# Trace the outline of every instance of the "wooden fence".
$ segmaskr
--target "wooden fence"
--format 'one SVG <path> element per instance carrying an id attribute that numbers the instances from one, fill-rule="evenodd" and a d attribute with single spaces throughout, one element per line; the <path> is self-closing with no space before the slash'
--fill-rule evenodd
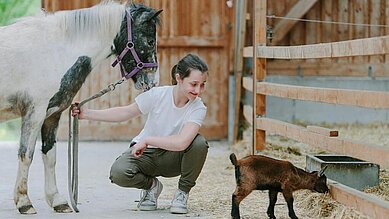
<path id="1" fill-rule="evenodd" d="M 283 136 L 336 153 L 349 155 L 378 164 L 383 168 L 389 168 L 389 147 L 368 144 L 338 137 L 331 137 L 328 132 L 318 132 L 317 129 L 307 128 L 274 119 L 266 118 L 266 96 L 275 96 L 290 99 L 304 100 L 334 104 L 339 104 L 378 109 L 389 109 L 389 92 L 380 92 L 370 91 L 296 86 L 263 82 L 266 76 L 266 59 L 298 59 L 302 60 L 309 59 L 314 59 L 350 57 L 358 57 L 370 55 L 384 55 L 389 54 L 389 41 L 387 36 L 330 43 L 295 46 L 266 46 L 266 16 L 267 6 L 265 0 L 254 0 L 253 15 L 254 22 L 253 47 L 244 48 L 244 56 L 253 58 L 253 76 L 243 78 L 243 88 L 253 93 L 252 106 L 245 105 L 243 111 L 244 116 L 253 126 L 253 146 L 252 153 L 265 148 L 265 132 L 273 133 Z M 330 182 L 331 197 L 340 202 L 349 205 L 374 218 L 386 218 L 389 214 L 389 202 L 377 198 L 333 182 Z"/>

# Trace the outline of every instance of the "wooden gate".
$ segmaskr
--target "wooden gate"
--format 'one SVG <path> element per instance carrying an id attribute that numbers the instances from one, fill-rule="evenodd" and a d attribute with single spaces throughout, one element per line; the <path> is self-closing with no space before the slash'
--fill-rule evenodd
<path id="1" fill-rule="evenodd" d="M 161 76 L 161 85 L 170 84 L 170 74 L 172 66 L 187 53 L 195 53 L 202 57 L 209 65 L 209 78 L 207 82 L 207 92 L 202 97 L 208 109 L 207 115 L 203 127 L 199 131 L 209 139 L 219 139 L 227 137 L 228 109 L 228 96 L 229 60 L 231 21 L 233 12 L 226 6 L 225 1 L 193 0 L 146 0 L 142 1 L 136 1 L 155 8 L 164 10 L 161 15 L 162 25 L 158 31 L 158 54 Z M 84 140 L 128 140 L 137 134 L 143 126 L 145 118 L 141 117 L 121 124 L 82 121 L 80 125 L 80 138 Z M 94 70 L 75 99 L 84 99 L 98 92 L 110 83 L 117 81 L 120 77 L 118 70 L 110 67 L 111 59 L 102 65 Z M 132 87 L 132 82 L 128 82 L 113 92 L 89 104 L 90 108 L 99 109 L 127 104 L 131 103 L 138 92 Z M 93 6 L 101 0 L 70 0 L 66 1 L 60 0 L 42 0 L 43 7 L 48 11 L 66 10 Z M 65 139 L 67 131 L 67 114 L 62 120 L 59 132 L 59 139 Z"/>

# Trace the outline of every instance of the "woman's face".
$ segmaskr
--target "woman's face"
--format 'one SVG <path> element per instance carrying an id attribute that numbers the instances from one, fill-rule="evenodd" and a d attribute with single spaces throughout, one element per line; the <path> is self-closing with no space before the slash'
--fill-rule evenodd
<path id="1" fill-rule="evenodd" d="M 205 90 L 205 86 L 207 78 L 207 74 L 206 72 L 204 73 L 198 70 L 192 70 L 189 75 L 189 76 L 181 80 L 180 76 L 177 73 L 176 77 L 180 90 L 189 100 L 193 100 L 197 97 L 201 95 Z"/>

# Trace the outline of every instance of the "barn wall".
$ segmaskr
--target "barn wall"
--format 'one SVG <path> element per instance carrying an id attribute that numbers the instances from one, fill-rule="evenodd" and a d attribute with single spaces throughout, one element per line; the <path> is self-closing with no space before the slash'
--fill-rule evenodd
<path id="1" fill-rule="evenodd" d="M 388 77 L 389 72 L 385 70 L 389 67 L 389 60 L 388 55 L 379 55 L 381 56 L 360 57 L 333 59 L 309 60 L 296 60 L 292 61 L 278 60 L 267 60 L 267 75 L 282 75 L 295 76 L 299 74 L 302 76 L 359 76 Z M 318 0 L 306 14 L 300 18 L 313 20 L 334 21 L 353 23 L 376 24 L 389 25 L 389 1 L 383 0 Z M 299 45 L 332 42 L 387 35 L 389 32 L 389 28 L 379 27 L 370 27 L 330 24 L 326 24 L 307 22 L 297 22 L 284 38 L 284 39 L 276 43 L 268 41 L 267 45 Z M 267 14 L 284 17 L 299 0 L 271 1 L 267 0 Z M 266 23 L 274 29 L 281 20 L 268 18 Z"/>
<path id="2" fill-rule="evenodd" d="M 136 1 L 152 7 L 165 10 L 161 13 L 162 25 L 158 31 L 158 55 L 160 67 L 162 85 L 170 84 L 170 72 L 172 67 L 182 57 L 188 53 L 197 53 L 209 64 L 209 78 L 207 82 L 207 91 L 202 97 L 208 109 L 205 123 L 199 131 L 209 139 L 221 139 L 227 137 L 228 91 L 229 61 L 230 37 L 232 33 L 228 27 L 231 22 L 232 12 L 223 1 L 198 0 L 194 1 L 184 0 L 146 0 Z M 80 138 L 86 140 L 127 140 L 136 135 L 143 126 L 146 119 L 142 117 L 120 124 L 82 121 L 80 125 Z M 75 99 L 84 99 L 98 92 L 109 84 L 120 79 L 119 71 L 110 67 L 112 60 L 108 60 L 94 70 Z M 88 104 L 88 107 L 98 109 L 129 104 L 139 92 L 133 88 L 131 80 L 123 84 L 116 90 Z M 99 0 L 86 0 L 82 1 L 72 0 L 63 1 L 59 0 L 42 0 L 43 7 L 48 11 L 67 10 L 92 6 L 99 3 Z M 67 135 L 67 115 L 63 116 L 59 132 L 60 138 L 65 139 Z"/>

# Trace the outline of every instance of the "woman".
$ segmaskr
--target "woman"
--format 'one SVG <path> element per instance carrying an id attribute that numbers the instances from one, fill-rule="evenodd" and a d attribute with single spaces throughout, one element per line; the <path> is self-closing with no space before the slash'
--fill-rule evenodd
<path id="1" fill-rule="evenodd" d="M 206 114 L 206 108 L 199 96 L 205 91 L 205 86 L 208 75 L 208 66 L 196 55 L 190 54 L 182 58 L 171 70 L 173 86 L 156 87 L 136 97 L 135 102 L 127 106 L 110 108 L 103 110 L 94 110 L 82 108 L 80 112 L 76 107 L 72 110 L 74 116 L 78 113 L 80 119 L 111 122 L 122 122 L 144 114 L 147 118 L 144 128 L 132 141 L 129 149 L 116 159 L 111 168 L 110 175 L 111 182 L 123 187 L 129 187 L 142 189 L 140 201 L 138 205 L 138 209 L 148 211 L 157 209 L 157 200 L 163 188 L 162 183 L 156 178 L 157 176 L 170 177 L 180 176 L 177 191 L 173 197 L 170 212 L 184 214 L 188 212 L 187 203 L 190 190 L 194 187 L 205 161 L 209 147 L 207 141 L 198 133 Z"/>

